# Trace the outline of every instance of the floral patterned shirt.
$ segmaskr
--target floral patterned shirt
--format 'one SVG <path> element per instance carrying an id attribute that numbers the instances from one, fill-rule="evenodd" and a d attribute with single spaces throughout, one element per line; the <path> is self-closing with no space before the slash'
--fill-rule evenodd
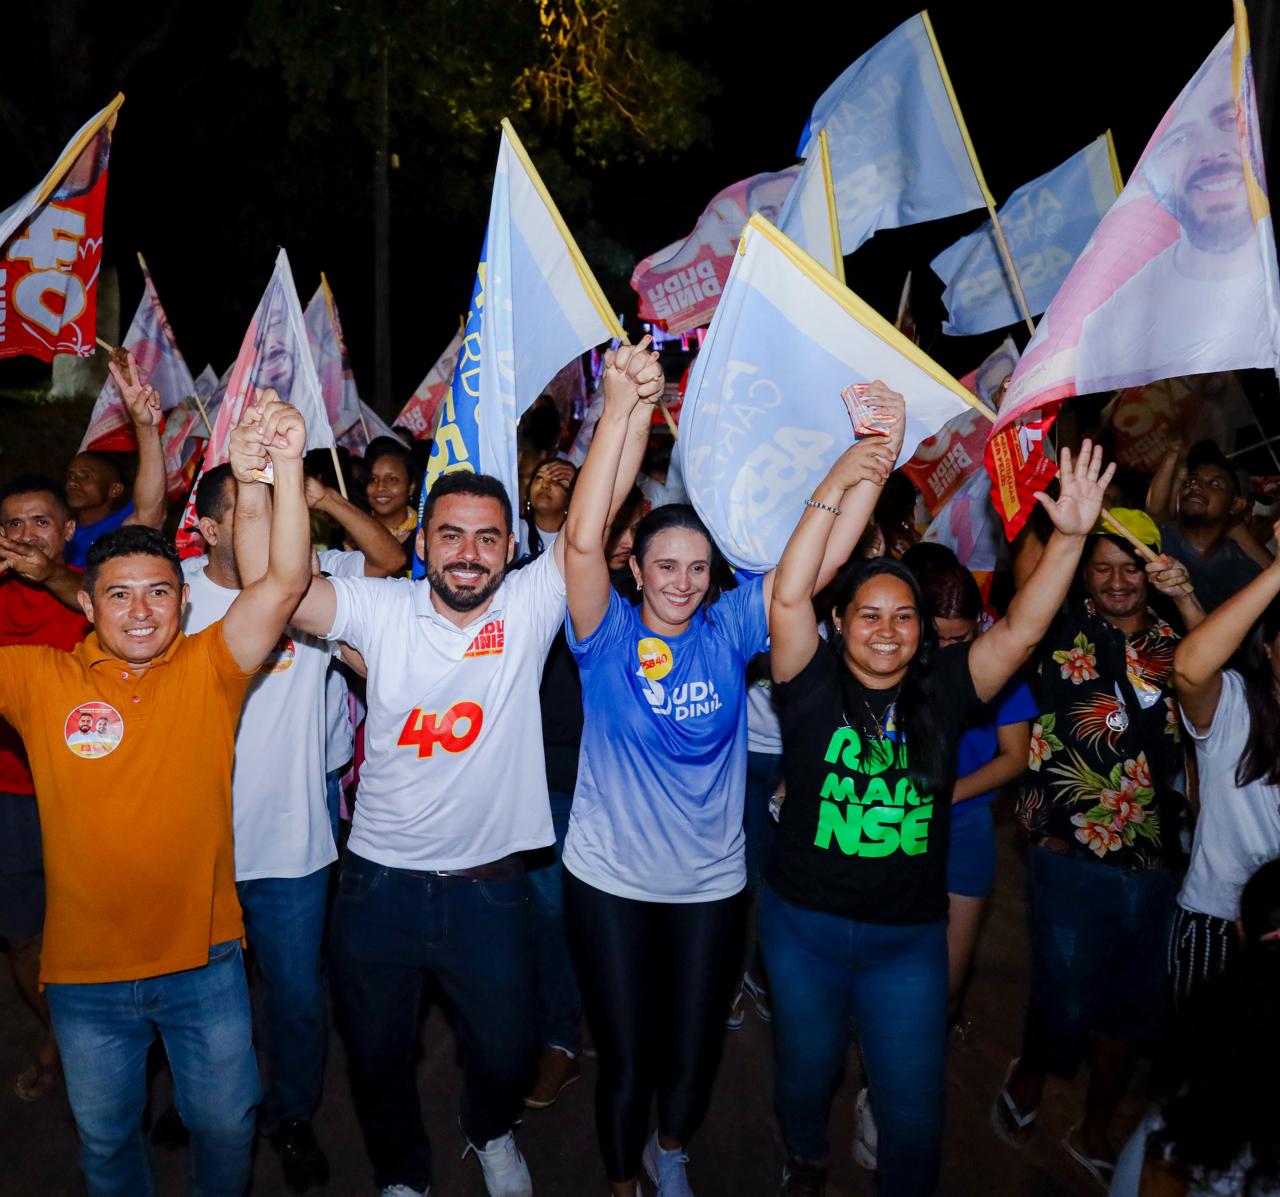
<path id="1" fill-rule="evenodd" d="M 1033 842 L 1065 854 L 1078 855 L 1128 869 L 1167 868 L 1176 849 L 1176 805 L 1182 799 L 1172 788 L 1182 766 L 1181 733 L 1172 680 L 1173 658 L 1179 634 L 1150 611 L 1148 629 L 1128 636 L 1097 614 L 1091 599 L 1068 610 L 1043 641 L 1032 684 L 1040 714 L 1032 729 L 1028 770 L 1023 778 L 1017 814 Z"/>

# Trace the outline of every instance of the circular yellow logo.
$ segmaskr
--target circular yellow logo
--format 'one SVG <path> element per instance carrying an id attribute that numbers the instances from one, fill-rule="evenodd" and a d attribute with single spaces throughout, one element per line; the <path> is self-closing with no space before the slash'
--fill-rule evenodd
<path id="1" fill-rule="evenodd" d="M 652 681 L 662 680 L 670 671 L 673 663 L 671 648 L 661 639 L 656 637 L 647 637 L 640 640 L 637 647 L 642 670 L 645 677 Z"/>

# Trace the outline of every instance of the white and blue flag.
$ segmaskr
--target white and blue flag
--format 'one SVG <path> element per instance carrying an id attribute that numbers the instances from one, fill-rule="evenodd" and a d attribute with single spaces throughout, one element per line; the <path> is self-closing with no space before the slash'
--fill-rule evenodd
<path id="1" fill-rule="evenodd" d="M 847 385 L 880 380 L 907 397 L 907 425 L 902 460 L 910 458 L 919 442 L 978 400 L 884 319 L 758 213 L 749 220 L 723 294 L 688 382 L 676 450 L 690 499 L 726 557 L 742 570 L 763 572 L 775 566 L 813 488 L 854 439 L 852 421 L 840 393 Z"/>
<path id="2" fill-rule="evenodd" d="M 837 277 L 841 284 L 845 282 L 842 246 L 829 150 L 829 140 L 826 129 L 818 132 L 817 147 L 808 156 L 778 215 L 777 228 Z"/>
<path id="3" fill-rule="evenodd" d="M 424 495 L 442 474 L 462 469 L 494 475 L 504 483 L 515 511 L 519 510 L 516 423 L 561 368 L 574 357 L 610 339 L 625 334 L 510 123 L 504 119 L 487 229 L 461 348 L 448 395 L 442 400 L 423 489 Z"/>
<path id="4" fill-rule="evenodd" d="M 1123 186 L 1109 130 L 1057 167 L 1014 191 L 999 211 L 1000 222 L 1032 316 L 1043 313 Z M 949 335 L 975 335 L 1014 324 L 1023 319 L 990 220 L 976 231 L 960 239 L 932 261 L 931 266 L 947 287 L 943 296 L 949 317 L 942 330 Z"/>
<path id="5" fill-rule="evenodd" d="M 824 128 L 828 135 L 843 252 L 850 254 L 877 231 L 950 216 L 986 206 L 990 197 L 980 171 L 926 12 L 911 17 L 846 69 L 817 101 L 800 141 L 799 156 L 807 158 L 817 150 L 817 134 Z"/>

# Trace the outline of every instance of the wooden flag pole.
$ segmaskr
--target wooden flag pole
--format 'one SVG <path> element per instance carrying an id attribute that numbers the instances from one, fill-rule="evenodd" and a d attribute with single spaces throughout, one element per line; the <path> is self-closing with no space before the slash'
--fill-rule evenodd
<path id="1" fill-rule="evenodd" d="M 213 436 L 213 428 L 206 409 L 198 393 L 193 392 L 190 398 L 194 401 L 201 416 L 211 440 Z"/>
<path id="2" fill-rule="evenodd" d="M 330 451 L 338 483 L 340 493 L 343 499 L 349 501 L 348 493 L 346 487 L 343 472 L 341 466 L 339 457 L 336 450 L 336 446 L 330 445 Z"/>
<path id="3" fill-rule="evenodd" d="M 657 402 L 661 413 L 666 423 L 674 441 L 678 436 L 676 423 L 669 410 L 664 399 L 660 397 Z"/>
<path id="4" fill-rule="evenodd" d="M 993 202 L 989 194 L 983 194 L 986 204 L 999 250 L 1025 323 L 1030 334 L 1034 335 L 1036 326 L 1029 309 L 1029 305 L 1022 287 L 1019 275 L 1003 231 L 1001 223 Z"/>
<path id="5" fill-rule="evenodd" d="M 358 409 L 358 417 L 365 439 L 366 445 L 369 443 L 370 439 L 366 421 L 365 420 L 362 409 Z"/>
<path id="6" fill-rule="evenodd" d="M 113 354 L 116 352 L 115 348 L 107 343 L 100 337 L 95 336 L 95 340 L 98 347 L 109 354 Z"/>
<path id="7" fill-rule="evenodd" d="M 1108 509 L 1102 508 L 1100 512 L 1101 517 L 1114 531 L 1131 545 L 1138 554 L 1148 561 L 1153 562 L 1159 560 L 1159 556 L 1153 550 L 1119 522 Z M 1189 581 L 1183 583 L 1180 588 L 1185 593 L 1189 594 L 1194 593 L 1194 587 Z"/>

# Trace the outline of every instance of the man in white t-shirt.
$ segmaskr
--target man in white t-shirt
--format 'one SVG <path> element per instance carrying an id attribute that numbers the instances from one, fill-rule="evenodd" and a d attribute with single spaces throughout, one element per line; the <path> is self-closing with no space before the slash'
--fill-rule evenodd
<path id="1" fill-rule="evenodd" d="M 533 917 L 521 853 L 553 843 L 543 752 L 538 691 L 543 662 L 566 613 L 562 540 L 522 571 L 506 575 L 515 547 L 510 497 L 497 478 L 457 471 L 439 479 L 428 498 L 416 546 L 427 567 L 427 581 L 316 578 L 290 625 L 352 646 L 367 666 L 366 753 L 332 921 L 333 982 L 358 1114 L 383 1195 L 423 1195 L 431 1185 L 431 1153 L 420 1111 L 414 1064 L 423 984 L 432 979 L 450 998 L 465 1074 L 460 1126 L 480 1161 L 490 1197 L 528 1197 L 534 1190 L 511 1131 L 533 1075 L 540 1044 Z M 662 372 L 645 343 L 623 347 L 606 375 L 606 414 L 627 429 L 627 446 L 614 489 L 615 512 L 630 486 L 645 443 L 650 407 L 638 400 L 661 392 Z"/>
<path id="2" fill-rule="evenodd" d="M 237 891 L 244 917 L 246 936 L 263 975 L 267 1086 L 259 1121 L 279 1154 L 289 1187 L 297 1192 L 328 1182 L 328 1166 L 310 1125 L 320 1101 L 328 1028 L 320 959 L 331 863 L 338 857 L 328 811 L 326 776 L 326 684 L 335 645 L 287 628 L 247 693 L 238 727 L 232 789 Z M 182 629 L 192 635 L 222 618 L 242 589 L 242 571 L 236 559 L 265 562 L 265 521 L 251 516 L 265 510 L 265 485 L 237 483 L 225 464 L 204 473 L 197 489 L 196 512 L 209 555 L 182 562 L 189 593 Z M 403 547 L 380 523 L 313 479 L 307 479 L 308 505 L 333 515 L 363 553 L 321 553 L 319 564 L 359 572 L 380 578 L 403 567 Z"/>

